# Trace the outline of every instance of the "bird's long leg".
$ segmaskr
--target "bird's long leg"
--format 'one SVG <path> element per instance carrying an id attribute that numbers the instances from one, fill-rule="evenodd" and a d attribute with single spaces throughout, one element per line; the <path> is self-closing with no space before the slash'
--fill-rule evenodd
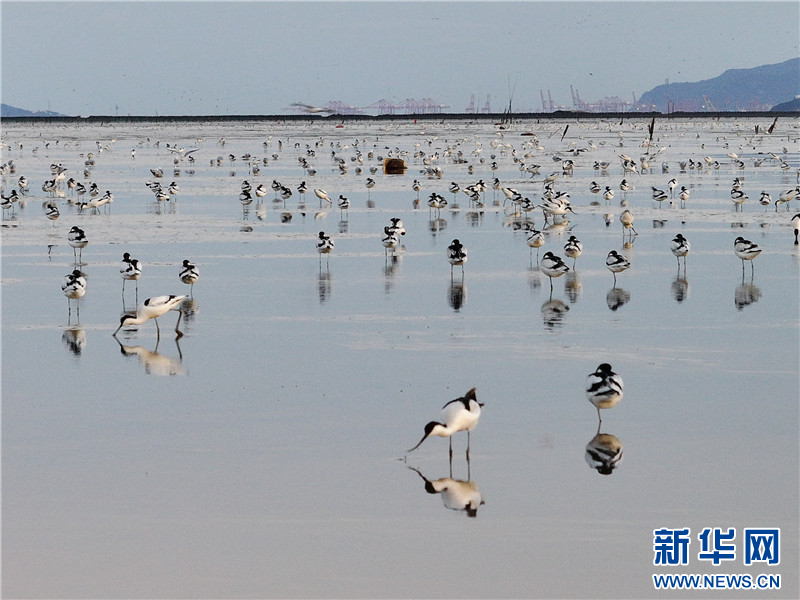
<path id="1" fill-rule="evenodd" d="M 157 318 L 155 318 L 153 319 L 156 325 L 157 329 L 157 339 L 160 339 L 160 327 L 158 323 Z"/>
<path id="2" fill-rule="evenodd" d="M 600 408 L 598 407 L 596 407 L 598 418 L 598 430 L 599 432 L 599 427 L 602 422 L 602 419 L 600 413 Z"/>
<path id="3" fill-rule="evenodd" d="M 466 456 L 467 461 L 469 464 L 470 454 L 470 433 L 471 432 L 467 431 L 468 445 L 467 443 Z"/>
<path id="4" fill-rule="evenodd" d="M 611 273 L 613 274 L 614 282 L 614 287 L 616 287 L 616 275 L 615 273 Z M 598 415 L 599 417 L 599 413 L 598 411 Z"/>
<path id="5" fill-rule="evenodd" d="M 449 439 L 449 458 L 452 464 L 453 449 L 452 451 L 452 436 L 450 436 Z"/>
<path id="6" fill-rule="evenodd" d="M 183 334 L 178 328 L 183 314 L 182 310 L 178 310 L 178 315 L 179 313 L 178 319 L 176 323 L 175 329 L 175 333 L 176 333 L 178 338 L 183 336 Z"/>

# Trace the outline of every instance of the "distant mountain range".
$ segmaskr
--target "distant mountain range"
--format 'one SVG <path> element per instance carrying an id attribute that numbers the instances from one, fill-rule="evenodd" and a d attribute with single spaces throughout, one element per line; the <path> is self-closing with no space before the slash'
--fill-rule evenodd
<path id="1" fill-rule="evenodd" d="M 0 117 L 4 118 L 11 117 L 55 117 L 66 116 L 53 111 L 31 111 L 1 103 L 0 108 Z"/>
<path id="2" fill-rule="evenodd" d="M 729 69 L 717 77 L 697 82 L 671 83 L 660 85 L 641 95 L 634 110 L 660 113 L 685 112 L 790 111 L 800 111 L 800 56 L 783 62 L 746 69 Z M 60 117 L 65 115 L 52 111 L 31 111 L 4 104 L 0 106 L 0 117 Z"/>
<path id="3" fill-rule="evenodd" d="M 639 109 L 667 113 L 678 111 L 695 112 L 764 111 L 773 110 L 798 110 L 797 98 L 800 94 L 800 58 L 795 58 L 777 64 L 765 65 L 748 69 L 730 69 L 715 78 L 692 83 L 671 83 L 660 85 L 641 95 L 638 102 Z M 777 108 L 781 103 L 794 108 Z"/>

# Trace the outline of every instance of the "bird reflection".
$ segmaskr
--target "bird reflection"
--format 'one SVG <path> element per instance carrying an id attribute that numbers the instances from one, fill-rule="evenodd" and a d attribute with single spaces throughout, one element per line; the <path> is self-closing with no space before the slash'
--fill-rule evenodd
<path id="1" fill-rule="evenodd" d="M 328 268 L 323 271 L 321 267 L 318 276 L 318 291 L 320 304 L 323 304 L 329 300 L 332 292 L 332 276 Z"/>
<path id="2" fill-rule="evenodd" d="M 63 331 L 61 339 L 67 349 L 75 356 L 80 356 L 86 345 L 87 339 L 85 331 L 78 327 L 71 327 Z"/>
<path id="3" fill-rule="evenodd" d="M 179 309 L 182 314 L 186 332 L 190 331 L 199 309 L 199 304 L 197 300 L 187 296 L 180 304 Z"/>
<path id="4" fill-rule="evenodd" d="M 383 270 L 384 274 L 385 293 L 388 294 L 394 289 L 394 277 L 396 276 L 400 260 L 400 255 L 393 254 L 385 256 L 385 262 Z"/>
<path id="5" fill-rule="evenodd" d="M 477 517 L 477 512 L 480 506 L 486 504 L 476 483 L 470 480 L 468 472 L 467 481 L 452 479 L 452 470 L 450 476 L 433 480 L 428 479 L 416 468 L 408 467 L 422 478 L 425 483 L 425 491 L 430 494 L 441 494 L 441 498 L 445 508 L 459 512 L 464 512 L 468 517 L 473 518 Z"/>
<path id="6" fill-rule="evenodd" d="M 160 343 L 160 338 L 157 339 L 154 349 L 150 351 L 140 345 L 134 346 L 124 345 L 119 339 L 115 337 L 120 347 L 121 353 L 127 357 L 136 356 L 144 367 L 145 373 L 149 375 L 157 375 L 159 376 L 186 375 L 186 370 L 182 364 L 183 357 L 178 336 L 174 339 L 178 354 L 177 358 L 167 356 L 158 352 L 158 348 Z"/>
<path id="7" fill-rule="evenodd" d="M 528 269 L 528 281 L 531 291 L 537 291 L 541 286 L 542 273 L 538 266 L 533 266 Z"/>
<path id="8" fill-rule="evenodd" d="M 466 302 L 467 294 L 467 288 L 462 278 L 461 280 L 455 279 L 451 279 L 448 289 L 448 302 L 451 308 L 458 312 Z"/>
<path id="9" fill-rule="evenodd" d="M 447 225 L 447 220 L 442 218 L 437 218 L 429 221 L 429 229 L 434 237 L 438 234 L 437 233 L 446 229 Z"/>
<path id="10" fill-rule="evenodd" d="M 742 310 L 744 307 L 757 302 L 760 298 L 762 293 L 760 288 L 751 281 L 746 283 L 743 275 L 742 283 L 736 287 L 734 297 L 735 306 L 738 310 Z"/>
<path id="11" fill-rule="evenodd" d="M 579 298 L 582 287 L 580 279 L 576 271 L 572 270 L 565 274 L 565 292 L 571 304 L 575 304 Z"/>
<path id="12" fill-rule="evenodd" d="M 680 277 L 680 269 L 679 274 L 671 285 L 671 291 L 674 298 L 678 303 L 680 303 L 687 299 L 689 294 L 689 281 L 684 277 Z"/>
<path id="13" fill-rule="evenodd" d="M 610 310 L 615 311 L 630 301 L 630 293 L 622 288 L 616 287 L 612 287 L 607 293 L 606 297 L 607 305 Z"/>
<path id="14" fill-rule="evenodd" d="M 615 469 L 622 459 L 623 453 L 623 445 L 617 437 L 611 434 L 601 433 L 599 425 L 596 435 L 587 443 L 585 450 L 585 459 L 588 465 L 602 475 L 610 475 Z"/>
<path id="15" fill-rule="evenodd" d="M 473 210 L 469 211 L 465 214 L 465 222 L 473 227 L 477 227 L 482 225 L 484 216 L 484 211 L 477 211 Z"/>
<path id="16" fill-rule="evenodd" d="M 563 324 L 564 316 L 569 310 L 569 306 L 560 300 L 551 298 L 541 306 L 541 310 L 544 326 L 548 329 L 553 329 Z"/>

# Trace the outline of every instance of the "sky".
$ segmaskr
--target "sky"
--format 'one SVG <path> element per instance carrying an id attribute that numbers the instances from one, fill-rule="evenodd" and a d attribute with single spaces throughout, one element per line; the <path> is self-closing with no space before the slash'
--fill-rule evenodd
<path id="1" fill-rule="evenodd" d="M 446 107 L 445 112 L 464 112 L 474 94 L 478 109 L 489 99 L 492 112 L 501 112 L 510 102 L 514 111 L 540 111 L 542 91 L 556 103 L 572 109 L 571 85 L 587 103 L 616 95 L 627 102 L 664 82 L 690 82 L 713 78 L 732 68 L 747 68 L 782 62 L 799 56 L 800 4 L 795 0 L 783 2 L 539 1 L 499 2 L 345 2 L 341 1 L 227 2 L 4 2 L 0 3 L 2 30 L 1 102 L 28 110 L 50 110 L 69 115 L 182 115 L 287 114 L 286 107 L 295 101 L 320 106 L 334 100 L 356 107 L 368 107 L 383 99 L 393 102 L 429 98 Z"/>

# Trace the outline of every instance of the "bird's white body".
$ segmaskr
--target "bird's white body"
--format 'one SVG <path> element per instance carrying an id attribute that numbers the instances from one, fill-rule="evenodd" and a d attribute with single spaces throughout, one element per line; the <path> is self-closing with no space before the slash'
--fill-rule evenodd
<path id="1" fill-rule="evenodd" d="M 180 280 L 184 283 L 192 286 L 199 278 L 199 272 L 196 266 L 192 264 L 186 258 L 182 264 L 181 271 L 180 269 L 179 276 Z"/>
<path id="2" fill-rule="evenodd" d="M 70 274 L 66 276 L 62 284 L 61 288 L 65 296 L 69 299 L 80 299 L 85 295 L 87 283 L 86 279 L 77 268 L 70 273 Z"/>
<path id="3" fill-rule="evenodd" d="M 616 283 L 616 273 L 622 272 L 630 267 L 630 261 L 615 250 L 611 250 L 608 254 L 606 260 L 606 266 L 614 275 L 614 280 Z"/>
<path id="4" fill-rule="evenodd" d="M 332 239 L 323 232 L 319 231 L 316 247 L 319 254 L 327 254 L 331 253 L 334 247 L 334 243 Z"/>
<path id="5" fill-rule="evenodd" d="M 430 421 L 425 428 L 425 434 L 418 444 L 408 451 L 411 452 L 420 446 L 430 436 L 450 437 L 460 431 L 470 432 L 477 426 L 483 404 L 476 401 L 475 388 L 471 388 L 463 397 L 452 400 L 444 405 L 441 416 L 441 421 Z M 452 454 L 452 441 L 451 443 L 451 456 Z M 469 441 L 467 451 L 469 453 Z"/>
<path id="6" fill-rule="evenodd" d="M 123 280 L 137 280 L 140 278 L 142 271 L 142 265 L 139 260 L 131 258 L 129 253 L 125 252 L 122 261 L 119 271 Z"/>
<path id="7" fill-rule="evenodd" d="M 671 252 L 677 257 L 685 257 L 689 253 L 690 249 L 690 244 L 683 235 L 679 233 L 671 240 L 670 247 Z"/>
<path id="8" fill-rule="evenodd" d="M 540 264 L 540 268 L 543 273 L 551 279 L 551 287 L 552 285 L 552 278 L 562 276 L 570 270 L 561 258 L 548 251 L 542 257 Z"/>
<path id="9" fill-rule="evenodd" d="M 634 233 L 636 233 L 633 227 L 634 217 L 630 210 L 626 209 L 620 214 L 619 219 L 624 229 L 630 229 Z"/>
<path id="10" fill-rule="evenodd" d="M 567 257 L 571 258 L 575 261 L 582 253 L 583 245 L 577 237 L 573 235 L 567 241 L 564 246 L 564 251 Z"/>
<path id="11" fill-rule="evenodd" d="M 382 243 L 384 247 L 388 250 L 393 249 L 399 244 L 399 235 L 388 226 L 384 227 L 384 228 L 384 236 L 382 239 Z"/>
<path id="12" fill-rule="evenodd" d="M 613 372 L 609 364 L 603 363 L 597 367 L 595 371 L 587 376 L 586 385 L 586 391 L 587 399 L 597 408 L 598 417 L 601 421 L 599 409 L 608 409 L 617 405 L 623 397 L 623 381 L 620 375 Z"/>
<path id="13" fill-rule="evenodd" d="M 180 321 L 181 313 L 180 308 L 182 301 L 187 297 L 184 295 L 165 295 L 148 298 L 138 307 L 136 315 L 126 315 L 121 318 L 119 326 L 113 335 L 114 335 L 123 327 L 141 325 L 151 318 L 156 322 L 157 330 L 160 335 L 160 330 L 157 319 L 172 310 L 177 310 L 179 313 L 178 323 L 176 325 L 176 332 L 180 333 L 177 328 Z"/>
<path id="14" fill-rule="evenodd" d="M 458 239 L 454 239 L 452 243 L 448 247 L 448 260 L 452 266 L 463 266 L 467 261 L 467 251 Z"/>
<path id="15" fill-rule="evenodd" d="M 800 194 L 800 186 L 787 190 L 780 194 L 779 198 L 775 202 L 776 212 L 779 204 L 786 203 L 787 205 L 787 211 L 789 207 L 788 203 Z"/>
<path id="16" fill-rule="evenodd" d="M 71 247 L 78 249 L 82 249 L 88 244 L 88 240 L 84 231 L 80 228 L 74 225 L 70 230 L 68 234 L 68 242 Z"/>
<path id="17" fill-rule="evenodd" d="M 741 237 L 737 237 L 734 243 L 734 251 L 737 257 L 739 257 L 742 261 L 747 260 L 751 261 L 761 253 L 761 249 L 754 243 Z"/>

